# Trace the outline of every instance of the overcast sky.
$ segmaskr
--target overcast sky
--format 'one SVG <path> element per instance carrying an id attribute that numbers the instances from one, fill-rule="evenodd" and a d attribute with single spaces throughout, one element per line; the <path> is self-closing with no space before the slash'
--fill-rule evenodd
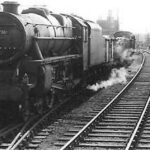
<path id="1" fill-rule="evenodd" d="M 114 17 L 117 17 L 117 13 L 119 14 L 120 24 L 121 31 L 122 30 L 128 30 L 135 33 L 141 33 L 150 32 L 150 0 L 13 0 L 17 1 L 23 6 L 21 7 L 26 8 L 33 5 L 47 5 L 48 9 L 54 12 L 63 13 L 73 13 L 81 16 L 87 19 L 95 21 L 99 18 L 101 17 L 105 19 L 108 13 L 108 10 L 112 10 L 113 12 Z M 0 0 L 2 2 L 5 0 Z M 6 0 L 8 1 L 12 1 L 12 0 Z"/>

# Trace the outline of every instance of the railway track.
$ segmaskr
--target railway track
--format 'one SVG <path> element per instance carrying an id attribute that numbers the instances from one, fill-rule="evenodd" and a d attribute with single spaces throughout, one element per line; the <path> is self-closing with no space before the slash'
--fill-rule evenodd
<path id="1" fill-rule="evenodd" d="M 5 127 L 0 130 L 0 138 L 2 142 L 2 138 L 3 140 L 9 136 L 10 136 L 16 132 L 18 132 L 18 127 L 19 129 L 22 125 L 22 123 L 15 123 L 17 124 L 13 123 L 15 124 L 9 124 L 9 125 Z M 0 148 L 2 146 L 0 143 Z"/>
<path id="2" fill-rule="evenodd" d="M 140 127 L 139 132 L 138 130 L 138 135 L 134 141 L 135 142 L 131 144 L 133 144 L 133 149 L 136 150 L 149 150 L 150 148 L 150 110 L 148 110 L 147 114 L 143 120 L 143 123 Z M 150 109 L 150 106 L 149 107 Z"/>
<path id="3" fill-rule="evenodd" d="M 32 123 L 33 125 L 33 123 L 37 117 L 36 115 L 35 117 L 33 117 L 25 123 L 15 123 L 11 124 L 0 130 L 0 149 L 3 150 L 5 149 L 10 150 L 11 148 L 16 142 L 24 133 L 28 128 Z"/>
<path id="4" fill-rule="evenodd" d="M 59 113 L 60 110 L 61 112 L 61 107 L 66 104 L 69 100 L 69 98 L 66 98 L 65 100 L 55 107 L 48 112 L 44 115 L 40 117 L 41 116 L 34 116 L 30 118 L 27 122 L 23 123 L 13 124 L 1 129 L 0 132 L 0 150 L 7 150 L 24 149 L 25 147 L 32 148 L 36 148 L 42 141 L 44 139 L 47 137 L 49 131 L 45 128 L 53 121 L 53 118 L 56 118 Z"/>
<path id="5" fill-rule="evenodd" d="M 108 150 L 124 149 L 126 150 L 135 148 L 136 149 L 141 149 L 145 148 L 150 149 L 150 135 L 149 120 L 150 116 L 148 115 L 150 104 L 150 97 L 149 99 L 150 89 L 150 62 L 149 60 L 150 56 L 146 55 L 147 58 L 143 67 L 139 75 L 125 87 L 104 109 L 100 111 L 98 110 L 93 112 L 93 115 L 87 117 L 93 118 L 86 125 L 82 124 L 77 124 L 70 130 L 64 134 L 64 137 L 59 138 L 58 142 L 55 143 L 56 149 L 64 150 L 73 149 L 97 149 L 110 149 Z"/>
<path id="6" fill-rule="evenodd" d="M 15 136 L 14 136 L 13 140 L 10 140 L 5 142 L 2 140 L 0 149 L 14 150 L 15 149 L 36 149 L 43 140 L 48 136 L 51 131 L 48 127 L 48 126 L 52 120 L 53 116 L 55 116 L 55 112 L 56 114 L 58 109 L 60 112 L 60 107 L 67 102 L 69 101 L 67 99 L 65 103 L 64 101 L 63 104 L 61 104 L 56 108 L 52 110 L 53 111 L 47 113 L 46 115 L 41 118 L 31 122 L 33 122 L 32 126 L 30 123 L 30 126 L 27 128 L 26 129 L 27 125 L 26 125 L 21 128 L 19 128 L 18 134 Z M 95 114 L 98 113 L 99 110 L 98 109 L 94 111 L 93 111 L 91 116 L 85 116 L 82 123 L 80 121 L 80 125 L 76 125 L 76 128 L 69 133 L 69 137 L 63 138 L 63 143 L 65 143 L 67 142 L 65 141 L 70 139 L 70 136 L 72 136 L 77 132 L 79 128 L 83 128 L 82 127 L 86 122 L 87 124 L 87 120 L 92 119 Z M 58 148 L 61 148 L 59 147 L 62 143 L 61 142 L 61 139 L 59 139 L 59 144 Z M 123 116 L 121 117 L 123 117 L 122 119 L 125 117 Z M 56 143 L 55 143 L 56 145 L 58 144 Z M 29 124 L 28 122 L 27 124 Z"/>

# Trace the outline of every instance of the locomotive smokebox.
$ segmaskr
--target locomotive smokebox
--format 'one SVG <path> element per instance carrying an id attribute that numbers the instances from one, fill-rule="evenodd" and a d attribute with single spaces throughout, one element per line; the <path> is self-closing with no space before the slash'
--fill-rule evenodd
<path id="1" fill-rule="evenodd" d="M 14 1 L 15 2 L 9 1 L 4 1 L 6 2 L 2 3 L 3 7 L 3 11 L 6 12 L 13 13 L 14 14 L 18 14 L 18 7 L 20 4 Z"/>

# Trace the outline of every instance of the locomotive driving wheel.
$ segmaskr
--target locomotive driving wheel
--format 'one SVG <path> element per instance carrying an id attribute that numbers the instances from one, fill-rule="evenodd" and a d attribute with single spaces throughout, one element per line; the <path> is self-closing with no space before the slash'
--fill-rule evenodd
<path id="1" fill-rule="evenodd" d="M 45 100 L 46 108 L 51 109 L 53 107 L 55 100 L 54 96 L 51 95 L 51 93 L 49 94 L 46 96 L 45 95 Z"/>
<path id="2" fill-rule="evenodd" d="M 19 111 L 21 114 L 21 119 L 26 122 L 30 117 L 31 116 L 29 104 L 29 101 L 24 101 L 23 103 L 19 105 Z"/>
<path id="3" fill-rule="evenodd" d="M 39 113 L 37 114 L 42 115 L 44 112 L 44 101 L 42 97 L 37 97 L 36 100 L 36 104 L 35 102 L 34 106 L 36 113 Z"/>
<path id="4" fill-rule="evenodd" d="M 54 89 L 50 89 L 52 90 L 48 93 L 49 94 L 45 96 L 45 105 L 47 109 L 51 109 L 56 105 L 62 102 L 62 99 L 63 95 L 59 92 L 61 91 Z"/>

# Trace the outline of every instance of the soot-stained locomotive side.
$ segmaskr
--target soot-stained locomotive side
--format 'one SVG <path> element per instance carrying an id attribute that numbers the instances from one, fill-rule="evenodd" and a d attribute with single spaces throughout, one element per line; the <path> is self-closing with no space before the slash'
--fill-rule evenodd
<path id="1" fill-rule="evenodd" d="M 31 8 L 23 10 L 21 14 L 18 14 L 17 8 L 19 4 L 15 2 L 6 2 L 3 3 L 4 11 L 0 13 L 0 86 L 0 102 L 11 102 L 16 104 L 23 115 L 23 117 L 29 116 L 31 112 L 35 112 L 42 113 L 47 108 L 52 108 L 60 92 L 61 93 L 68 93 L 79 85 L 83 85 L 87 83 L 91 83 L 103 74 L 104 74 L 105 64 L 109 61 L 107 57 L 108 50 L 105 49 L 106 42 L 102 34 L 102 28 L 97 24 L 91 21 L 85 20 L 75 15 L 59 14 L 55 14 L 44 8 Z"/>

